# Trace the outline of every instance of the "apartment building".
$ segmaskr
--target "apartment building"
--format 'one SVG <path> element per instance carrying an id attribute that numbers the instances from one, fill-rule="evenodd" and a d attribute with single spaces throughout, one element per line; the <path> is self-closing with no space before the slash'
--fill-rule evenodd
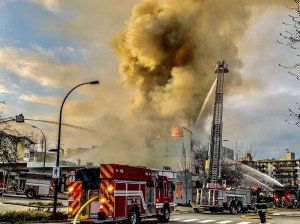
<path id="1" fill-rule="evenodd" d="M 7 132 L 1 131 L 0 132 L 0 147 L 1 151 L 5 152 L 6 156 L 5 157 L 1 157 L 0 159 L 2 163 L 11 162 L 28 162 L 32 157 L 33 159 L 35 150 L 34 147 L 36 143 L 33 140 L 26 136 L 22 136 L 18 134 L 12 134 Z M 7 156 L 10 159 L 6 160 L 5 160 Z"/>
<path id="2" fill-rule="evenodd" d="M 246 164 L 271 177 L 279 182 L 285 186 L 285 187 L 297 190 L 300 190 L 300 184 L 299 186 L 300 176 L 300 158 L 296 159 L 295 158 L 295 153 L 291 152 L 287 150 L 286 154 L 278 160 L 274 159 L 275 158 L 255 161 L 253 161 L 251 155 L 245 155 L 242 159 L 242 163 Z"/>

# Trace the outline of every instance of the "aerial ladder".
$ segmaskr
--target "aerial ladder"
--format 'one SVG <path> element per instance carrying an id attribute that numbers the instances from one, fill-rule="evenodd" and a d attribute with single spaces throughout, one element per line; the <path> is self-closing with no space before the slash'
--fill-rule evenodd
<path id="1" fill-rule="evenodd" d="M 0 124 L 3 124 L 9 122 L 16 121 L 18 123 L 22 123 L 24 122 L 24 118 L 23 114 L 19 114 L 19 115 L 14 116 L 16 117 L 12 117 L 0 118 Z"/>
<path id="2" fill-rule="evenodd" d="M 253 207 L 252 194 L 251 189 L 241 188 L 227 188 L 226 184 L 226 180 L 222 180 L 221 171 L 221 163 L 222 135 L 223 96 L 223 92 L 224 74 L 229 73 L 228 66 L 223 59 L 223 62 L 218 61 L 215 68 L 215 72 L 217 75 L 217 80 L 215 98 L 213 117 L 210 139 L 208 173 L 206 183 L 201 189 L 197 189 L 196 203 L 192 204 L 194 211 L 207 210 L 214 212 L 229 210 L 233 215 L 243 211 L 244 212 Z"/>
<path id="3" fill-rule="evenodd" d="M 218 61 L 215 68 L 215 72 L 217 75 L 217 80 L 215 98 L 214 110 L 213 115 L 213 119 L 211 129 L 210 143 L 209 154 L 209 160 L 208 181 L 213 184 L 217 179 L 221 178 L 221 163 L 220 156 L 222 145 L 222 129 L 223 123 L 222 125 L 223 103 L 223 92 L 224 74 L 229 72 L 228 67 L 224 59 L 222 62 Z"/>

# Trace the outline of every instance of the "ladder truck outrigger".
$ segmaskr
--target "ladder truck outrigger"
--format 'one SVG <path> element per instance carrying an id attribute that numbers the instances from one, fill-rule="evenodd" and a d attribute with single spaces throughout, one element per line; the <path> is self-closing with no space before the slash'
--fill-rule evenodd
<path id="1" fill-rule="evenodd" d="M 226 180 L 222 180 L 221 175 L 221 159 L 220 159 L 222 144 L 222 134 L 223 94 L 224 74 L 229 73 L 228 66 L 223 59 L 223 62 L 218 61 L 216 65 L 215 72 L 217 75 L 217 81 L 215 99 L 214 109 L 210 140 L 208 173 L 206 183 L 201 189 L 197 189 L 196 203 L 193 208 L 196 212 L 200 209 L 208 210 L 214 212 L 229 210 L 233 215 L 241 211 L 245 212 L 254 205 L 252 190 L 244 188 L 227 188 L 226 184 Z"/>
<path id="2" fill-rule="evenodd" d="M 154 217 L 163 222 L 168 222 L 172 211 L 174 211 L 175 205 L 173 200 L 174 196 L 175 184 L 166 176 L 160 175 L 158 170 L 146 169 L 148 168 L 116 164 L 101 164 L 100 168 L 86 168 L 78 170 L 75 176 L 75 180 L 68 185 L 69 196 L 68 201 L 68 220 L 74 223 L 78 221 L 81 223 L 97 223 L 116 222 L 124 221 L 131 224 L 140 223 L 141 218 L 147 218 Z"/>

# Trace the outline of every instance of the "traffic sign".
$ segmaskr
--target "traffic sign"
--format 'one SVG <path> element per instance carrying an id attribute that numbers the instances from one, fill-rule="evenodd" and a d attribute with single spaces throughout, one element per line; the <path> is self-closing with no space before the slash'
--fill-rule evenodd
<path id="1" fill-rule="evenodd" d="M 60 167 L 53 167 L 53 171 L 52 178 L 59 178 L 60 176 Z"/>

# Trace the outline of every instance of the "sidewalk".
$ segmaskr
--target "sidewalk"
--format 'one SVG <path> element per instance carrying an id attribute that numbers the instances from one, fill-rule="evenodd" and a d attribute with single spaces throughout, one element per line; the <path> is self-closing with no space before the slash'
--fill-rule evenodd
<path id="1" fill-rule="evenodd" d="M 58 192 L 58 199 L 64 200 L 68 200 L 68 192 Z"/>
<path id="2" fill-rule="evenodd" d="M 194 211 L 192 207 L 188 206 L 179 206 L 177 205 L 175 209 L 175 212 L 180 212 L 189 213 L 193 213 Z"/>

